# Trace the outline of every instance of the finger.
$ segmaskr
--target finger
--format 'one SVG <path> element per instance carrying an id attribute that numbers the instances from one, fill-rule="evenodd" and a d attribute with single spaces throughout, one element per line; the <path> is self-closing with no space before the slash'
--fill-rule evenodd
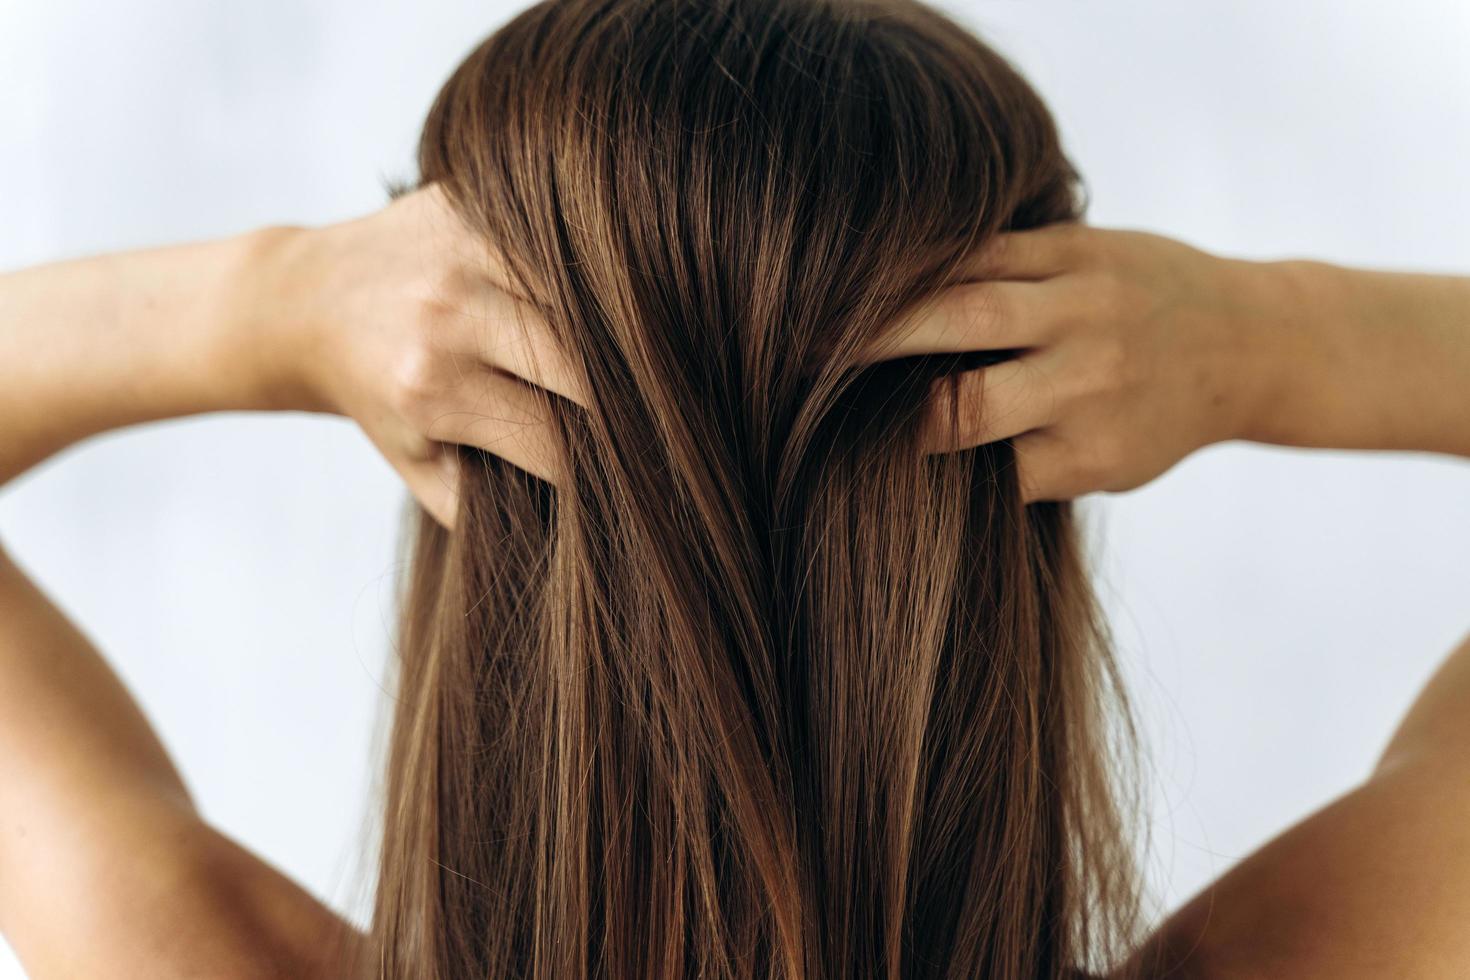
<path id="1" fill-rule="evenodd" d="M 436 521 L 447 529 L 453 529 L 458 506 L 459 469 L 457 452 L 452 445 L 438 444 L 432 448 L 428 458 L 393 463 L 415 498 Z"/>
<path id="2" fill-rule="evenodd" d="M 494 371 L 482 370 L 447 392 L 443 401 L 433 407 L 424 436 L 433 441 L 473 446 L 491 453 L 547 481 L 558 482 L 564 471 L 558 440 L 553 431 L 544 394 L 540 394 L 519 380 Z"/>
<path id="3" fill-rule="evenodd" d="M 483 282 L 459 322 L 462 328 L 451 341 L 454 350 L 474 355 L 480 362 L 585 406 L 587 401 L 579 374 L 565 355 L 544 318 L 536 307 L 507 293 L 487 282 Z"/>
<path id="4" fill-rule="evenodd" d="M 507 260 L 495 245 L 465 223 L 442 185 L 435 181 L 404 196 L 411 212 L 428 230 L 428 239 L 421 253 L 454 256 L 455 285 L 443 299 L 447 308 L 457 315 L 449 319 L 463 329 L 451 331 L 447 342 L 455 353 L 472 353 L 488 365 L 500 369 L 585 406 L 586 402 L 577 373 L 564 354 L 539 309 L 516 290 Z"/>
<path id="5" fill-rule="evenodd" d="M 943 290 L 879 338 L 864 354 L 867 363 L 913 355 L 1037 347 L 1053 337 L 1048 328 L 1047 288 L 1036 284 L 996 281 L 965 283 Z"/>
<path id="6" fill-rule="evenodd" d="M 497 291 L 499 300 L 491 307 L 489 329 L 483 334 L 479 355 L 485 363 L 584 406 L 588 404 L 580 375 L 564 352 L 538 309 L 503 292 Z"/>
<path id="7" fill-rule="evenodd" d="M 936 379 L 932 386 L 921 426 L 921 441 L 926 452 L 950 452 L 1011 437 L 1055 423 L 1056 397 L 1051 377 L 1049 359 L 1039 355 L 1030 355 Z"/>
<path id="8" fill-rule="evenodd" d="M 1075 464 L 1076 449 L 1051 430 L 1039 429 L 1020 436 L 1012 442 L 1023 501 L 1028 504 L 1043 501 L 1066 501 L 1101 488 L 1088 483 L 1083 469 Z"/>
<path id="9" fill-rule="evenodd" d="M 1031 281 L 1045 279 L 1065 272 L 1075 264 L 1079 229 L 1085 227 L 1078 222 L 1065 220 L 1025 230 L 999 233 L 977 249 L 964 265 L 966 280 L 1018 280 Z"/>

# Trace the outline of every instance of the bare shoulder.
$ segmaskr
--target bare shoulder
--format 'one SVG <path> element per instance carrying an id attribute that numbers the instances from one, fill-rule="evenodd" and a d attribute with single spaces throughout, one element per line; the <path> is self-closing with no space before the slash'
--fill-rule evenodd
<path id="1" fill-rule="evenodd" d="M 341 980 L 359 970 L 366 940 L 362 932 L 290 877 L 232 839 L 206 826 L 201 829 L 197 851 L 191 857 L 185 893 L 199 896 L 200 949 L 213 949 L 224 956 L 238 956 L 244 970 L 241 977 L 276 976 L 315 980 Z"/>
<path id="2" fill-rule="evenodd" d="M 82 977 L 171 979 L 176 978 L 341 977 L 341 971 L 324 969 L 335 949 L 352 948 L 355 930 L 274 867 L 206 824 L 147 716 L 89 638 L 0 549 L 0 824 L 0 929 L 33 980 Z"/>
<path id="3" fill-rule="evenodd" d="M 1279 978 L 1350 980 L 1387 977 L 1458 978 L 1470 976 L 1470 792 L 1470 643 L 1470 639 L 1450 656 L 1419 696 L 1373 774 L 1363 783 L 1281 833 L 1187 903 L 1164 924 L 1139 957 L 1166 965 L 1161 975 L 1179 980 Z"/>
<path id="4" fill-rule="evenodd" d="M 114 833 L 115 850 L 64 857 L 50 886 L 37 900 L 57 914 L 39 916 L 11 940 L 34 980 L 88 976 L 163 979 L 206 976 L 241 980 L 342 978 L 342 957 L 359 954 L 363 938 L 357 929 L 269 863 L 206 824 L 159 807 L 157 823 L 121 839 Z"/>

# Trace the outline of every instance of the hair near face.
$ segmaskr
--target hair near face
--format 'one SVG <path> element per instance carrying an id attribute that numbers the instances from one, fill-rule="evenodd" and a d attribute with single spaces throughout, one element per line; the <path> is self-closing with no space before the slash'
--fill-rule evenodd
<path id="1" fill-rule="evenodd" d="M 369 973 L 394 978 L 853 980 L 857 978 L 1058 978 L 1115 969 L 1135 937 L 1140 901 L 1119 772 L 1134 744 L 1067 503 L 1022 504 L 1009 443 L 926 456 L 916 437 L 929 382 L 977 363 L 962 356 L 912 357 L 864 367 L 857 352 L 960 274 L 962 261 L 997 232 L 1080 217 L 1080 186 L 1042 101 L 1006 61 L 947 18 L 905 0 L 570 0 L 535 5 L 481 43 L 444 84 L 422 130 L 420 181 L 439 182 L 547 320 L 591 395 L 584 407 L 546 395 L 551 426 L 564 447 L 568 476 L 553 487 L 491 455 L 464 449 L 457 529 L 451 534 L 420 514 L 406 580 Z"/>

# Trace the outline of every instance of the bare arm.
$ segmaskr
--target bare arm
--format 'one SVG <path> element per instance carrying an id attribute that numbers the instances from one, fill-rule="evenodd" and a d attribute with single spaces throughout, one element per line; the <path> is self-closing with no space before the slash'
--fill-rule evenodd
<path id="1" fill-rule="evenodd" d="M 109 429 L 176 416 L 227 410 L 298 410 L 341 414 L 357 422 L 426 508 L 445 525 L 453 521 L 453 456 L 440 450 L 452 442 L 476 446 L 550 480 L 558 464 L 530 385 L 581 402 L 580 378 L 556 349 L 534 307 L 511 294 L 496 253 L 465 230 L 437 188 L 429 186 L 364 217 L 321 228 L 271 227 L 227 238 L 57 262 L 0 275 L 0 485 L 77 441 Z"/>
<path id="2" fill-rule="evenodd" d="M 276 870 L 208 826 L 144 714 L 98 651 L 7 555 L 0 551 L 0 927 L 32 977 L 222 975 L 319 975 L 316 959 L 329 942 L 350 941 L 351 927 Z M 277 393 L 262 385 L 265 349 L 237 342 L 230 315 L 233 289 L 257 242 L 249 236 L 70 261 L 0 276 L 0 420 L 0 484 L 83 437 L 124 425 L 195 412 L 276 407 Z"/>
<path id="3" fill-rule="evenodd" d="M 435 195 L 420 191 L 373 215 L 321 229 L 266 229 L 237 237 L 73 260 L 0 275 L 0 484 L 89 435 L 148 420 L 218 410 L 291 409 L 337 412 L 357 419 L 429 510 L 451 524 L 455 489 L 440 442 L 472 442 L 531 470 L 545 462 L 526 384 L 512 373 L 555 358 L 527 344 L 536 322 L 485 276 L 486 249 L 463 234 Z M 207 825 L 144 714 L 91 643 L 7 556 L 0 552 L 0 927 L 33 977 L 336 976 L 324 961 L 337 944 L 357 945 L 356 930 L 275 869 Z"/>
<path id="4" fill-rule="evenodd" d="M 0 804 L 0 928 L 33 978 L 217 976 L 328 976 L 318 958 L 331 943 L 352 943 L 353 928 L 268 864 L 206 825 L 162 745 L 127 690 L 91 644 L 4 554 L 0 553 Z"/>
<path id="5" fill-rule="evenodd" d="M 1354 269 L 1326 263 L 1302 260 L 1251 265 L 1265 282 L 1263 294 L 1277 307 L 1277 317 L 1263 321 L 1271 332 L 1257 340 L 1253 370 L 1269 382 L 1237 436 L 1259 442 L 1308 447 L 1423 451 L 1470 457 L 1470 277 Z"/>

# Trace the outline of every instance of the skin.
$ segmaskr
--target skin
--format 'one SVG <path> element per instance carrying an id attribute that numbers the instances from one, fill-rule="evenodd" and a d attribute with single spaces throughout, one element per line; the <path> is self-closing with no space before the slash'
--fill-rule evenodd
<path id="1" fill-rule="evenodd" d="M 53 263 L 0 276 L 1 484 L 89 435 L 150 420 L 220 410 L 299 410 L 354 418 L 432 515 L 453 526 L 453 443 L 474 444 L 553 481 L 561 466 L 544 422 L 547 397 L 586 400 L 579 372 L 555 351 L 533 307 L 510 292 L 495 254 L 463 228 L 432 186 L 364 217 L 319 228 L 273 227 L 230 238 Z M 921 305 L 864 354 L 869 360 L 942 350 L 1020 349 L 1017 358 L 967 373 L 954 388 L 936 388 L 923 438 L 934 453 L 1010 437 L 1027 500 L 1062 499 L 1143 485 L 1200 447 L 1234 438 L 1294 446 L 1424 450 L 1470 457 L 1470 278 L 1352 270 L 1312 261 L 1252 262 L 1222 258 L 1156 235 L 1070 224 L 1003 236 L 973 260 L 965 282 Z M 139 708 L 95 648 L 2 551 L 0 558 L 0 927 L 32 977 L 327 977 L 319 952 L 355 929 L 269 864 L 209 827 Z M 1463 976 L 1470 958 L 1470 821 L 1470 636 L 1425 688 L 1369 779 L 1249 856 L 1163 923 L 1140 954 L 1165 951 L 1180 978 Z"/>

